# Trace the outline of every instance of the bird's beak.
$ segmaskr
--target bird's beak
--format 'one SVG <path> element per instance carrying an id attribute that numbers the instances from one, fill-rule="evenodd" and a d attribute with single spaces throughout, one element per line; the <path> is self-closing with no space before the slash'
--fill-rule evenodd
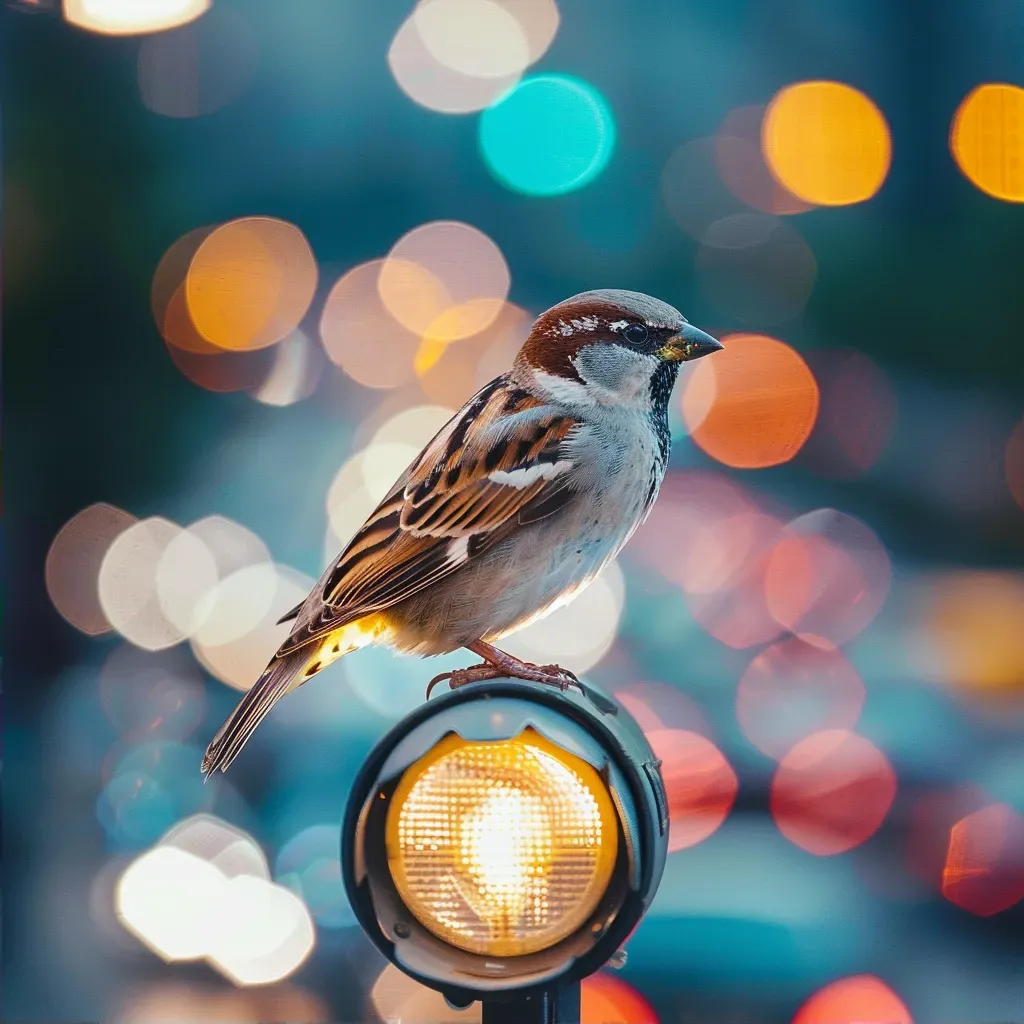
<path id="1" fill-rule="evenodd" d="M 659 353 L 662 358 L 674 362 L 694 360 L 723 349 L 723 345 L 716 339 L 687 322 L 680 332 L 669 339 Z"/>

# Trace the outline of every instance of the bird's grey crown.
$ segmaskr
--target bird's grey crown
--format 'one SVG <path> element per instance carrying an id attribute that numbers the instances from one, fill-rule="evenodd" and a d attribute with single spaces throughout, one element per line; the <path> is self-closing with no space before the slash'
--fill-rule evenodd
<path id="1" fill-rule="evenodd" d="M 624 314 L 638 318 L 653 327 L 676 329 L 687 321 L 679 311 L 667 303 L 644 293 L 620 289 L 595 289 L 572 296 L 559 305 L 573 305 L 589 301 L 612 304 L 622 309 Z"/>

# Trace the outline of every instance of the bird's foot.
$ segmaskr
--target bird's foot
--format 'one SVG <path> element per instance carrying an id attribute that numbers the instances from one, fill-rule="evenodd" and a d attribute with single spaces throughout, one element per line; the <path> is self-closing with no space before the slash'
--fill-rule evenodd
<path id="1" fill-rule="evenodd" d="M 519 659 L 482 642 L 469 647 L 487 660 L 469 668 L 442 673 L 432 679 L 427 688 L 427 699 L 438 682 L 448 680 L 450 689 L 455 689 L 468 683 L 490 679 L 507 678 L 517 678 L 554 686 L 563 691 L 572 686 L 579 688 L 581 692 L 586 692 L 575 674 L 557 665 L 547 665 L 539 666 Z"/>
<path id="2" fill-rule="evenodd" d="M 428 684 L 425 697 L 429 699 L 433 689 L 436 685 L 446 680 L 452 690 L 470 683 L 490 679 L 499 678 L 507 674 L 488 662 L 483 663 L 464 669 L 458 669 L 438 674 Z"/>

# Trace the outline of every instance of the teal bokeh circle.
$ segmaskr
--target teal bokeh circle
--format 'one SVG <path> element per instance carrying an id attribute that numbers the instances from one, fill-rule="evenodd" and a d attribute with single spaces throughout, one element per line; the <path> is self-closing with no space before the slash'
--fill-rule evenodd
<path id="1" fill-rule="evenodd" d="M 616 134 L 614 118 L 605 98 L 592 85 L 570 76 L 553 74 L 526 77 L 482 113 L 480 119 L 480 147 L 484 159 L 494 176 L 510 189 L 529 195 L 556 195 L 579 189 L 594 179 L 606 166 L 614 148 Z"/>

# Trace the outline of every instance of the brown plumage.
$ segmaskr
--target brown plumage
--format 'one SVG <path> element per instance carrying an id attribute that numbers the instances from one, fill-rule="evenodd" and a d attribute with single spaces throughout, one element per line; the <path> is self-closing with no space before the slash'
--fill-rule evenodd
<path id="1" fill-rule="evenodd" d="M 512 673 L 539 681 L 563 684 L 572 674 L 521 663 L 490 644 L 566 599 L 599 574 L 646 513 L 664 471 L 667 430 L 665 407 L 678 360 L 704 354 L 721 346 L 689 325 L 673 307 L 637 293 L 605 291 L 575 296 L 538 317 L 511 370 L 484 386 L 427 445 L 324 574 L 305 601 L 280 621 L 294 620 L 290 635 L 210 744 L 202 763 L 204 773 L 226 768 L 278 699 L 338 658 L 368 643 L 386 643 L 400 651 L 430 655 L 467 647 L 486 659 L 473 678 Z"/>

